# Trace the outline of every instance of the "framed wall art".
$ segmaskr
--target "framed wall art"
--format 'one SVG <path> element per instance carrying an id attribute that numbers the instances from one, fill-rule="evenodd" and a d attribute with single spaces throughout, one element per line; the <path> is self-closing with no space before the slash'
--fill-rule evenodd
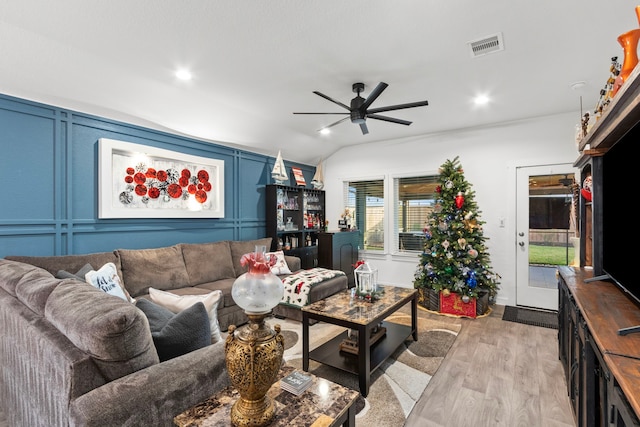
<path id="1" fill-rule="evenodd" d="M 99 218 L 224 218 L 224 161 L 216 159 L 195 156 L 138 144 L 102 138 L 98 141 L 99 147 L 98 171 L 99 175 L 98 183 L 99 199 L 98 204 Z"/>

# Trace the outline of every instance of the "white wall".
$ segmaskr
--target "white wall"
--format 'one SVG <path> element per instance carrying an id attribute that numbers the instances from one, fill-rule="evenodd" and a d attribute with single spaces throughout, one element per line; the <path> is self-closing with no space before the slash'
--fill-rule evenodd
<path id="1" fill-rule="evenodd" d="M 575 125 L 579 120 L 579 112 L 558 115 L 501 124 L 496 126 L 463 130 L 445 134 L 429 135 L 398 140 L 366 144 L 344 148 L 324 161 L 324 169 L 327 215 L 330 229 L 336 229 L 337 221 L 344 208 L 343 199 L 343 182 L 363 178 L 385 178 L 389 180 L 399 175 L 437 174 L 439 167 L 447 160 L 459 156 L 466 180 L 471 184 L 484 226 L 484 236 L 488 238 L 487 244 L 493 271 L 501 276 L 498 304 L 515 305 L 516 256 L 515 222 L 515 175 L 517 166 L 531 166 L 561 163 L 572 163 L 579 157 L 574 138 Z M 380 283 L 406 287 L 413 287 L 413 276 L 419 261 L 418 255 L 393 255 L 389 252 L 378 256 L 368 253 L 360 255 L 378 268 Z M 504 229 L 499 226 L 501 217 L 505 219 Z M 392 212 L 392 208 L 389 204 L 386 212 Z"/>

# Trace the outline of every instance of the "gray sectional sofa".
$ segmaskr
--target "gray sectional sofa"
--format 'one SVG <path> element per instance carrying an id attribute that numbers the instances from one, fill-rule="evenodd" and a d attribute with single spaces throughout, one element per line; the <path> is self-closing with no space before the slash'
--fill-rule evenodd
<path id="1" fill-rule="evenodd" d="M 238 262 L 244 253 L 252 252 L 257 244 L 271 246 L 270 238 L 251 241 L 229 241 L 178 245 L 149 249 L 118 249 L 113 252 L 49 257 L 11 256 L 0 259 L 0 362 L 3 371 L 0 380 L 0 401 L 10 426 L 170 426 L 175 415 L 202 401 L 229 384 L 224 359 L 224 341 L 219 342 L 160 363 L 146 315 L 133 304 L 76 279 L 56 279 L 58 271 L 76 272 L 89 263 L 96 269 L 109 262 L 114 263 L 123 285 L 133 298 L 148 298 L 148 288 L 152 287 L 181 295 L 204 294 L 220 289 L 223 297 L 217 311 L 221 330 L 226 331 L 230 324 L 241 325 L 248 319 L 231 297 L 231 287 L 236 277 L 246 271 Z M 339 276 L 315 286 L 310 295 L 311 301 L 347 288 L 346 276 Z M 300 270 L 300 259 L 293 257 L 285 257 L 292 272 Z"/>

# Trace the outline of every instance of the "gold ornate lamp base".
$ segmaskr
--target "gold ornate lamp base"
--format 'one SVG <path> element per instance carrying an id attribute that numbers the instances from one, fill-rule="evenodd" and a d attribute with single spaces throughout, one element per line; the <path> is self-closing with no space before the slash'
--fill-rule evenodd
<path id="1" fill-rule="evenodd" d="M 233 406 L 231 412 L 231 422 L 237 427 L 260 427 L 268 425 L 275 415 L 275 407 L 272 400 L 265 394 L 277 379 L 277 375 L 282 364 L 284 349 L 284 339 L 280 332 L 280 325 L 274 325 L 274 331 L 263 321 L 268 313 L 254 314 L 248 313 L 249 323 L 236 330 L 234 325 L 230 326 L 225 344 L 226 366 L 232 384 L 238 391 L 241 397 Z"/>

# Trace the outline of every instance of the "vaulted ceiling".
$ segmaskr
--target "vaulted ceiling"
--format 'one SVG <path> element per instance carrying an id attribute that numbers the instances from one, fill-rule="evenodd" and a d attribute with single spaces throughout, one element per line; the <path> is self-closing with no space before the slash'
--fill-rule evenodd
<path id="1" fill-rule="evenodd" d="M 616 37 L 639 26 L 633 1 L 562 0 L 548 1 L 498 0 L 347 0 L 188 0 L 60 0 L 56 1 L 4 0 L 0 3 L 0 93 L 63 107 L 275 156 L 280 149 L 285 160 L 314 164 L 348 145 L 398 139 L 573 111 L 578 124 L 581 109 L 592 110 L 609 75 L 611 56 L 624 57 Z M 364 98 L 380 81 L 390 85 L 371 106 L 376 107 L 428 100 L 429 106 L 383 113 L 388 116 L 414 122 L 409 126 L 367 119 L 368 135 L 348 120 L 333 127 L 331 135 L 321 135 L 317 130 L 345 116 L 329 115 L 296 115 L 292 112 L 345 112 L 341 107 L 313 93 L 318 91 L 347 105 L 354 96 L 352 83 L 365 83 Z M 479 56 L 472 55 L 469 42 L 500 34 L 503 50 Z M 194 77 L 187 82 L 176 79 L 175 70 L 188 67 Z M 486 93 L 492 101 L 483 107 L 473 106 L 472 97 Z M 567 129 L 567 138 L 573 138 L 573 129 Z"/>

